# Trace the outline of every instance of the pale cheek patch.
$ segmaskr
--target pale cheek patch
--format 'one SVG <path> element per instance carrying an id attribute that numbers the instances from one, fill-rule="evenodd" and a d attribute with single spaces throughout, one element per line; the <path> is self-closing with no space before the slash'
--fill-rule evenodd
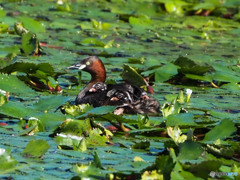
<path id="1" fill-rule="evenodd" d="M 79 69 L 83 69 L 87 66 L 85 65 L 81 65 L 80 64 Z"/>

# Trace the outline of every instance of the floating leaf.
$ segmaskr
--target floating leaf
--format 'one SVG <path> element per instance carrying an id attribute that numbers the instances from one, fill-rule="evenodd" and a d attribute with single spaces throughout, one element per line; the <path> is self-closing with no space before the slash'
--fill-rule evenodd
<path id="1" fill-rule="evenodd" d="M 167 12 L 170 13 L 171 13 L 179 15 L 183 15 L 184 11 L 183 10 L 183 6 L 186 5 L 187 5 L 187 3 L 183 1 L 179 0 L 171 2 L 169 2 L 164 4 Z"/>
<path id="2" fill-rule="evenodd" d="M 167 116 L 166 126 L 168 127 L 169 126 L 193 126 L 197 124 L 195 123 L 193 118 L 194 118 L 193 114 L 189 113 L 184 113 L 180 114 L 174 114 Z"/>
<path id="3" fill-rule="evenodd" d="M 92 146 L 106 146 L 106 142 L 108 142 L 108 138 L 107 140 L 106 136 L 104 136 L 102 131 L 100 129 L 96 128 L 95 128 L 91 131 L 89 131 L 89 137 L 86 138 L 87 145 L 91 147 Z"/>
<path id="4" fill-rule="evenodd" d="M 9 28 L 8 24 L 0 23 L 0 33 L 4 33 L 8 31 L 9 29 Z"/>
<path id="5" fill-rule="evenodd" d="M 13 169 L 17 164 L 18 162 L 12 157 L 11 152 L 9 149 L 0 148 L 0 160 L 1 164 L 0 169 L 0 174 L 3 174 L 12 170 L 13 170 Z"/>
<path id="6" fill-rule="evenodd" d="M 214 73 L 212 78 L 217 81 L 225 82 L 229 82 L 236 83 L 240 82 L 240 76 L 237 76 L 233 74 L 231 74 L 227 72 L 218 72 L 220 71 Z"/>
<path id="7" fill-rule="evenodd" d="M 157 170 L 161 171 L 162 175 L 163 173 L 164 179 L 169 179 L 170 175 L 171 172 L 173 168 L 175 163 L 174 163 L 173 159 L 169 156 L 165 155 L 162 155 L 157 157 L 155 162 L 156 168 Z"/>
<path id="8" fill-rule="evenodd" d="M 141 175 L 142 180 L 157 179 L 160 179 L 158 180 L 163 179 L 163 175 L 159 173 L 155 170 L 151 171 L 145 171 L 142 175 L 142 177 Z"/>
<path id="9" fill-rule="evenodd" d="M 91 45 L 96 46 L 103 47 L 106 45 L 104 43 L 94 38 L 87 38 L 83 40 L 82 39 L 81 44 L 87 45 Z"/>
<path id="10" fill-rule="evenodd" d="M 49 96 L 41 97 L 39 101 L 35 104 L 34 103 L 33 108 L 37 111 L 43 111 L 56 110 L 59 106 L 63 104 L 69 100 L 69 97 L 65 97 L 56 95 L 53 95 Z"/>
<path id="11" fill-rule="evenodd" d="M 94 108 L 87 112 L 87 114 L 92 116 L 97 115 L 103 115 L 108 113 L 112 113 L 116 108 L 115 106 L 102 106 L 100 107 Z"/>
<path id="12" fill-rule="evenodd" d="M 22 153 L 25 157 L 35 158 L 39 158 L 43 156 L 48 150 L 50 147 L 50 145 L 44 140 L 38 139 L 40 140 L 32 140 L 28 143 L 26 147 Z"/>
<path id="13" fill-rule="evenodd" d="M 62 107 L 61 110 L 62 110 L 67 114 L 69 114 L 74 116 L 81 115 L 91 110 L 92 108 L 93 110 L 93 106 L 89 104 L 82 104 L 78 105 L 67 105 Z"/>
<path id="14" fill-rule="evenodd" d="M 220 124 L 216 126 L 207 133 L 204 138 L 203 141 L 216 141 L 218 139 L 225 139 L 235 132 L 236 131 L 236 127 L 235 127 L 233 122 L 232 121 L 228 119 L 223 119 L 225 120 L 222 120 Z"/>
<path id="15" fill-rule="evenodd" d="M 199 143 L 191 141 L 186 141 L 180 145 L 180 151 L 178 157 L 179 160 L 194 160 L 199 158 L 203 152 L 203 148 L 202 147 Z"/>
<path id="16" fill-rule="evenodd" d="M 0 58 L 0 69 L 1 69 L 7 66 L 12 63 L 13 63 L 17 60 L 16 56 L 18 56 L 14 53 L 11 53 L 7 54 L 4 58 Z"/>
<path id="17" fill-rule="evenodd" d="M 83 135 L 88 136 L 90 131 L 92 130 L 92 126 L 90 120 L 91 119 L 81 120 L 76 120 L 68 119 L 64 121 L 59 125 L 59 127 L 54 130 L 53 134 L 49 135 L 51 136 L 55 136 L 61 133 L 67 134 L 70 135 L 74 135 L 79 136 L 79 137 Z"/>
<path id="18" fill-rule="evenodd" d="M 19 17 L 19 20 L 24 24 L 24 28 L 25 27 L 32 32 L 35 33 L 45 32 L 45 27 L 39 22 L 29 17 Z"/>
<path id="19" fill-rule="evenodd" d="M 200 178 L 206 179 L 208 178 L 211 171 L 218 172 L 219 167 L 223 164 L 222 163 L 221 161 L 213 160 L 208 160 L 204 161 L 198 164 L 192 164 L 190 168 L 189 169 L 190 173 L 191 171 L 195 176 L 202 177 Z"/>
<path id="20" fill-rule="evenodd" d="M 206 65 L 201 65 L 190 59 L 185 57 L 180 56 L 177 60 L 175 60 L 174 64 L 180 67 L 178 70 L 179 73 L 186 74 L 203 75 L 204 73 L 209 72 L 214 69 L 212 67 L 212 66 L 205 64 Z"/>
<path id="21" fill-rule="evenodd" d="M 5 16 L 6 14 L 4 10 L 0 7 L 0 20 L 2 20 Z"/>
<path id="22" fill-rule="evenodd" d="M 150 145 L 150 141 L 143 140 L 143 141 L 135 143 L 132 147 L 134 149 L 144 149 L 148 150 Z"/>
<path id="23" fill-rule="evenodd" d="M 0 89 L 0 106 L 8 102 L 7 96 L 7 92 Z"/>
<path id="24" fill-rule="evenodd" d="M 73 144 L 73 149 L 78 151 L 83 152 L 87 150 L 87 144 L 85 139 L 84 137 L 81 141 L 80 139 L 80 142 L 77 146 Z"/>
<path id="25" fill-rule="evenodd" d="M 93 164 L 95 167 L 103 169 L 103 167 L 100 159 L 97 152 L 95 150 L 93 157 L 94 157 Z"/>
<path id="26" fill-rule="evenodd" d="M 0 72 L 0 85 L 1 89 L 11 93 L 21 94 L 22 93 L 24 94 L 29 93 L 33 93 L 34 91 L 30 88 L 27 86 L 15 76 L 14 75 L 10 75 L 2 74 Z"/>
<path id="27" fill-rule="evenodd" d="M 180 179 L 184 180 L 185 179 L 189 179 L 202 180 L 202 178 L 199 178 L 195 176 L 191 173 L 187 171 L 186 172 L 178 161 L 175 165 L 175 166 L 172 172 L 171 173 L 171 179 Z"/>
<path id="28" fill-rule="evenodd" d="M 0 111 L 0 113 L 11 117 L 19 118 L 23 118 L 28 115 L 32 113 L 33 113 L 33 109 L 26 107 L 22 104 L 18 102 L 9 102 L 1 106 Z"/>
<path id="29" fill-rule="evenodd" d="M 129 19 L 129 22 L 130 24 L 135 26 L 136 25 L 146 26 L 151 25 L 152 21 L 151 18 L 147 17 L 149 16 L 143 15 L 142 16 L 136 17 L 131 16 Z"/>
<path id="30" fill-rule="evenodd" d="M 22 44 L 21 48 L 22 46 L 22 51 L 23 51 L 25 55 L 40 55 L 40 48 L 39 41 L 36 36 L 36 35 L 30 32 L 23 34 L 22 37 Z"/>
<path id="31" fill-rule="evenodd" d="M 146 85 L 146 84 L 143 77 L 132 67 L 126 64 L 124 64 L 123 67 L 122 77 L 123 79 L 124 80 L 137 86 L 141 86 Z"/>
<path id="32" fill-rule="evenodd" d="M 101 21 L 96 21 L 95 19 L 91 19 L 92 25 L 95 29 L 103 30 L 107 30 L 111 28 L 111 25 L 108 23 L 104 23 Z"/>
<path id="33" fill-rule="evenodd" d="M 175 65 L 170 63 L 168 64 L 167 64 L 161 67 L 156 69 L 155 72 L 155 82 L 163 82 L 168 80 L 172 77 L 178 73 L 178 67 Z"/>

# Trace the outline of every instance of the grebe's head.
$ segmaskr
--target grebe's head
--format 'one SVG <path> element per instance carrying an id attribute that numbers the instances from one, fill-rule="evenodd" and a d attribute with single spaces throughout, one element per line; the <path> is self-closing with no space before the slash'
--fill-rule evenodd
<path id="1" fill-rule="evenodd" d="M 70 69 L 77 69 L 87 71 L 87 72 L 92 69 L 97 69 L 95 68 L 99 69 L 100 67 L 100 69 L 104 67 L 102 61 L 96 56 L 90 56 L 88 57 L 83 59 L 78 63 L 67 68 Z"/>
<path id="2" fill-rule="evenodd" d="M 82 70 L 88 72 L 92 75 L 92 80 L 96 81 L 97 83 L 97 80 L 103 82 L 105 82 L 106 75 L 106 71 L 104 65 L 100 59 L 96 56 L 90 56 L 88 57 L 83 59 L 79 61 L 80 62 L 76 64 L 69 67 L 67 68 L 70 69 L 77 69 Z"/>

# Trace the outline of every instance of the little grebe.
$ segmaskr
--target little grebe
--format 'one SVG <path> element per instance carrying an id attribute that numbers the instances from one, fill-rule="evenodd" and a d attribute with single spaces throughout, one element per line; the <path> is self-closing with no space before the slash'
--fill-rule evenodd
<path id="1" fill-rule="evenodd" d="M 82 104 L 87 103 L 91 104 L 95 107 L 103 106 L 106 105 L 117 106 L 117 109 L 119 109 L 116 114 L 120 112 L 131 114 L 148 114 L 155 115 L 159 113 L 160 105 L 158 101 L 154 99 L 147 96 L 146 92 L 139 87 L 127 83 L 115 84 L 109 84 L 107 85 L 104 83 L 106 79 L 106 71 L 104 66 L 102 62 L 98 57 L 94 56 L 90 56 L 83 59 L 77 64 L 70 66 L 69 69 L 77 69 L 85 71 L 91 73 L 91 80 L 87 85 L 77 96 L 75 102 L 77 104 Z"/>

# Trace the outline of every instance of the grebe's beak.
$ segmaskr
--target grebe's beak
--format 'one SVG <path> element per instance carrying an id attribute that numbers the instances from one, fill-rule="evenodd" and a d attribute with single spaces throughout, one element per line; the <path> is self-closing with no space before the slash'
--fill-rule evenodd
<path id="1" fill-rule="evenodd" d="M 78 63 L 80 64 L 76 64 L 68 67 L 68 69 L 79 69 L 80 70 L 86 68 L 86 64 L 82 64 Z"/>

